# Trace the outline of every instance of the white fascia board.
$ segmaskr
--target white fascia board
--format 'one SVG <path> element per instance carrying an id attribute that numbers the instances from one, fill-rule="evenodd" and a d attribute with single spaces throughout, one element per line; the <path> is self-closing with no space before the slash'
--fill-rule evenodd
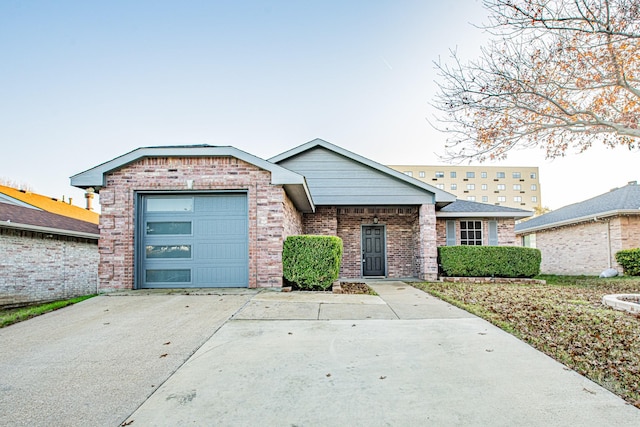
<path id="1" fill-rule="evenodd" d="M 535 232 L 553 228 L 557 228 L 565 226 L 572 225 L 589 221 L 594 221 L 615 216 L 630 215 L 640 215 L 640 208 L 637 210 L 617 210 L 604 212 L 593 215 L 589 215 L 570 219 L 527 228 L 521 228 L 516 230 L 516 234 L 522 234 Z M 526 222 L 520 224 L 526 225 Z"/>
<path id="2" fill-rule="evenodd" d="M 90 233 L 75 231 L 46 227 L 27 224 L 23 224 L 14 222 L 4 221 L 0 221 L 0 227 L 30 231 L 52 234 L 65 236 L 87 238 L 85 239 L 98 240 L 99 238 L 99 234 Z"/>
<path id="3" fill-rule="evenodd" d="M 529 217 L 533 215 L 533 212 L 525 212 L 521 213 L 509 212 L 444 212 L 436 211 L 436 218 L 478 218 L 482 217 L 507 218 L 513 218 L 517 219 Z"/>

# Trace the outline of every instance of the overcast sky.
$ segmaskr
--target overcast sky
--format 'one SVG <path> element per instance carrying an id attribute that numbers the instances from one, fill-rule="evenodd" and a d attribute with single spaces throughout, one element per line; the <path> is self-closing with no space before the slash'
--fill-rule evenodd
<path id="1" fill-rule="evenodd" d="M 383 164 L 439 164 L 446 137 L 426 123 L 433 113 L 429 105 L 436 91 L 434 61 L 447 57 L 450 48 L 471 59 L 476 55 L 486 36 L 472 25 L 487 21 L 479 0 L 410 0 L 171 1 L 52 1 L 6 0 L 0 1 L 0 178 L 28 184 L 34 191 L 54 197 L 74 197 L 74 204 L 84 205 L 83 191 L 70 187 L 69 177 L 141 146 L 197 144 L 231 145 L 265 159 L 318 137 Z M 639 153 L 623 149 L 609 150 L 598 147 L 589 152 L 549 162 L 540 150 L 516 152 L 506 162 L 486 164 L 539 166 L 543 204 L 554 209 L 592 197 L 637 179 Z"/>

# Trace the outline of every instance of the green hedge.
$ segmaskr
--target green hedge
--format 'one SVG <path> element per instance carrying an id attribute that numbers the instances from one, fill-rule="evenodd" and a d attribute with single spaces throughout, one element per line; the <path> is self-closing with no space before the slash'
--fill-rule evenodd
<path id="1" fill-rule="evenodd" d="M 300 235 L 288 236 L 284 243 L 282 259 L 283 259 L 283 272 L 284 278 L 298 288 L 306 290 L 325 290 L 331 287 L 332 283 L 339 277 L 343 248 L 343 244 L 340 238 L 332 236 Z"/>
<path id="2" fill-rule="evenodd" d="M 442 275 L 452 277 L 500 277 L 529 278 L 538 275 L 540 271 L 541 255 L 539 249 L 511 246 L 446 246 L 438 248 Z"/>
<path id="3" fill-rule="evenodd" d="M 621 250 L 617 252 L 615 256 L 617 261 L 623 268 L 624 274 L 630 276 L 640 276 L 640 248 L 631 249 Z"/>

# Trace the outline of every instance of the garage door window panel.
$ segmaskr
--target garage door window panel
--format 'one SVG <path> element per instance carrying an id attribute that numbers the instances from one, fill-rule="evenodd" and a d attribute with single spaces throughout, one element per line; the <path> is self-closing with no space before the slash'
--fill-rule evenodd
<path id="1" fill-rule="evenodd" d="M 146 227 L 146 234 L 151 236 L 152 235 L 192 235 L 192 223 L 189 221 L 154 221 L 152 222 L 147 222 Z"/>
<path id="2" fill-rule="evenodd" d="M 155 269 L 153 270 L 146 270 L 146 276 L 145 281 L 148 283 L 187 283 L 191 282 L 191 269 Z"/>
<path id="3" fill-rule="evenodd" d="M 192 212 L 194 208 L 194 201 L 193 197 L 149 197 L 147 200 L 146 212 Z"/>
<path id="4" fill-rule="evenodd" d="M 146 245 L 146 258 L 149 259 L 192 259 L 192 254 L 191 245 Z"/>

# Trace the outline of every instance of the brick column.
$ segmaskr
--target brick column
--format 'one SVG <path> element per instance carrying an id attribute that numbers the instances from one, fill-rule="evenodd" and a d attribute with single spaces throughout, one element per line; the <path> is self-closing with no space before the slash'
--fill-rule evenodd
<path id="1" fill-rule="evenodd" d="M 437 252 L 436 218 L 435 213 L 435 204 L 425 204 L 420 206 L 419 213 L 419 228 L 418 232 L 419 236 L 418 243 L 416 246 L 416 259 L 418 266 L 418 277 L 423 280 L 436 280 L 438 275 Z"/>

